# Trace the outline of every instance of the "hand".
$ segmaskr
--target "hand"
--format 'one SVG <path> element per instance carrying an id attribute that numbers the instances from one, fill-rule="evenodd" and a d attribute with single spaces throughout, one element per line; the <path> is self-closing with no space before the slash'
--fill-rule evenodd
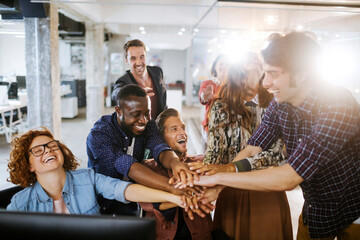
<path id="1" fill-rule="evenodd" d="M 201 198 L 200 201 L 200 203 L 204 204 L 208 204 L 217 199 L 220 193 L 225 187 L 226 186 L 214 186 L 216 187 L 207 188 L 207 190 Z"/>
<path id="2" fill-rule="evenodd" d="M 211 85 L 207 85 L 206 88 L 205 87 L 203 94 L 204 92 L 203 97 L 204 99 L 202 100 L 208 101 L 213 99 L 214 98 L 213 93 L 213 86 Z"/>
<path id="3" fill-rule="evenodd" d="M 173 195 L 173 198 L 171 199 L 170 200 L 171 203 L 168 204 L 170 204 L 173 203 L 182 208 L 186 208 L 187 207 L 187 203 L 186 198 L 183 194 L 183 196 L 179 196 Z M 166 206 L 169 208 L 170 206 L 171 205 Z M 163 207 L 165 207 L 164 205 Z"/>
<path id="4" fill-rule="evenodd" d="M 155 95 L 155 94 L 152 88 L 148 87 L 143 88 L 146 90 L 148 96 L 151 97 Z"/>
<path id="5" fill-rule="evenodd" d="M 194 184 L 198 185 L 203 186 L 211 187 L 217 185 L 218 181 L 217 180 L 217 175 L 219 174 L 213 174 L 215 175 L 207 176 L 200 176 L 199 180 L 195 179 Z"/>
<path id="6" fill-rule="evenodd" d="M 215 209 L 215 205 L 214 205 L 211 203 L 204 204 L 204 203 L 199 202 L 199 209 L 203 210 L 202 211 L 207 213 L 208 214 Z"/>
<path id="7" fill-rule="evenodd" d="M 178 195 L 184 195 L 188 197 L 192 196 L 191 195 L 191 193 L 189 194 L 187 190 L 188 189 L 182 189 L 176 188 L 173 186 L 172 185 L 169 191 L 170 192 L 173 194 Z M 171 179 L 169 180 L 169 184 L 171 184 L 173 183 L 170 183 Z"/>
<path id="8" fill-rule="evenodd" d="M 194 179 L 198 179 L 198 174 L 197 176 L 196 172 L 189 170 L 188 166 L 184 163 L 179 161 L 173 161 L 172 166 L 171 165 L 172 172 L 176 181 L 176 183 L 175 187 L 180 189 L 185 188 L 188 186 L 193 187 L 194 185 L 193 183 Z"/>
<path id="9" fill-rule="evenodd" d="M 197 171 L 195 172 L 201 175 L 212 175 L 219 172 L 234 172 L 236 171 L 235 167 L 233 163 L 224 164 L 220 165 L 216 164 L 206 164 L 198 162 L 194 162 L 192 163 L 188 163 L 189 169 L 192 170 Z"/>
<path id="10" fill-rule="evenodd" d="M 210 203 L 206 204 L 201 204 L 203 203 L 198 202 L 198 198 L 195 196 L 190 199 L 190 198 L 187 199 L 187 203 L 190 207 L 189 208 L 185 208 L 185 210 L 188 214 L 190 219 L 193 220 L 194 218 L 194 213 L 203 218 L 212 211 L 215 207 L 214 205 Z M 191 207 L 191 205 L 192 204 L 196 207 Z"/>
<path id="11" fill-rule="evenodd" d="M 198 199 L 195 195 L 190 198 L 186 198 L 188 207 L 185 208 L 186 213 L 187 212 L 190 219 L 190 220 L 194 220 L 194 213 L 195 213 L 201 217 L 205 217 L 206 216 L 206 212 L 204 213 L 202 209 L 204 209 L 204 207 L 200 208 L 199 206 L 201 205 L 198 203 Z"/>

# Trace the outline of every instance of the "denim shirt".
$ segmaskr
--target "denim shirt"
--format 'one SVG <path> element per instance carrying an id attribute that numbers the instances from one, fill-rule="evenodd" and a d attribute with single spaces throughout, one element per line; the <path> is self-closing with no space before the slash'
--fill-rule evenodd
<path id="1" fill-rule="evenodd" d="M 113 199 L 125 203 L 129 203 L 125 198 L 125 190 L 131 183 L 109 177 L 96 173 L 91 169 L 80 169 L 82 170 L 70 171 L 66 171 L 66 179 L 62 194 L 63 199 L 71 215 L 72 214 L 79 214 L 96 215 L 100 214 L 100 208 L 96 200 L 96 194 L 100 194 L 107 199 Z M 53 200 L 44 190 L 38 182 L 35 182 L 34 184 L 24 189 L 13 196 L 9 205 L 7 206 L 7 210 L 12 211 L 48 212 L 53 212 Z"/>

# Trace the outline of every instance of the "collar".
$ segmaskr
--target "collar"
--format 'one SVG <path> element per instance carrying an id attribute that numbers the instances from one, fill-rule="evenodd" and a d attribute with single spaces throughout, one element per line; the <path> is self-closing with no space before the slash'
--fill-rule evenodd
<path id="1" fill-rule="evenodd" d="M 38 200 L 41 202 L 46 202 L 50 200 L 51 199 L 42 187 L 39 182 L 36 182 L 34 185 L 35 190 L 37 194 Z M 71 174 L 67 171 L 66 172 L 66 179 L 64 187 L 62 192 L 70 194 L 74 194 L 73 179 Z"/>
<path id="2" fill-rule="evenodd" d="M 74 194 L 73 175 L 72 177 L 72 174 L 70 172 L 66 171 L 65 174 L 66 172 L 66 179 L 65 184 L 63 190 L 64 193 L 73 194 Z"/>
<path id="3" fill-rule="evenodd" d="M 38 181 L 34 184 L 34 187 L 37 194 L 37 197 L 40 202 L 46 202 L 50 200 L 51 199 L 42 187 Z"/>
<path id="4" fill-rule="evenodd" d="M 116 130 L 120 133 L 122 137 L 126 139 L 130 139 L 132 137 L 127 136 L 126 134 L 121 128 L 118 122 L 117 121 L 117 115 L 115 111 L 112 115 L 112 120 L 111 120 L 113 125 L 115 126 Z"/>
<path id="5" fill-rule="evenodd" d="M 313 109 L 315 105 L 318 101 L 318 92 L 315 89 L 311 90 L 303 102 L 297 107 L 294 108 L 302 112 L 307 114 L 311 114 Z"/>

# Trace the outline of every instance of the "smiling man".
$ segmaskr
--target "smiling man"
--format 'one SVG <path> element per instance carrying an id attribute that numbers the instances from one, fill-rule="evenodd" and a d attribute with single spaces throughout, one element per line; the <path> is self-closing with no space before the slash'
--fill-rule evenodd
<path id="1" fill-rule="evenodd" d="M 205 205 L 197 202 L 198 197 L 192 196 L 192 198 L 187 198 L 187 202 L 192 201 L 195 206 L 192 210 L 183 210 L 172 204 L 170 206 L 165 203 L 160 204 L 156 203 L 151 204 L 145 203 L 140 204 L 142 208 L 146 211 L 146 217 L 153 217 L 156 221 L 156 239 L 160 240 L 165 239 L 186 239 L 203 240 L 212 239 L 211 235 L 212 223 L 211 217 L 209 213 L 213 210 L 213 205 L 209 204 Z M 187 142 L 188 138 L 185 124 L 180 117 L 178 111 L 172 108 L 169 108 L 160 113 L 156 120 L 156 124 L 162 137 L 165 141 L 177 155 L 181 161 L 191 161 L 202 160 L 204 156 L 198 157 L 193 157 L 187 156 Z M 144 164 L 154 171 L 167 177 L 171 176 L 171 173 L 156 164 L 153 159 L 149 159 Z M 198 194 L 202 190 L 198 188 Z"/>
<path id="2" fill-rule="evenodd" d="M 118 91 L 123 87 L 129 84 L 137 84 L 146 89 L 150 98 L 151 102 L 151 115 L 152 119 L 156 118 L 160 112 L 167 108 L 166 101 L 166 91 L 165 84 L 163 80 L 163 73 L 161 68 L 156 66 L 147 66 L 146 61 L 146 48 L 144 43 L 137 39 L 128 41 L 123 47 L 125 56 L 125 61 L 129 68 L 126 73 L 115 82 L 114 89 L 112 93 L 112 98 L 114 102 L 116 102 Z"/>
<path id="3" fill-rule="evenodd" d="M 167 169 L 171 169 L 174 175 L 177 179 L 181 180 L 184 186 L 192 185 L 193 176 L 184 163 L 180 162 L 178 157 L 162 139 L 154 122 L 150 120 L 150 105 L 149 98 L 146 91 L 138 85 L 131 84 L 122 88 L 119 92 L 117 98 L 117 105 L 113 114 L 101 117 L 95 124 L 88 136 L 87 141 L 88 166 L 97 172 L 102 174 L 123 180 L 131 180 L 150 187 L 167 191 L 177 194 L 183 194 L 185 191 L 176 189 L 168 183 L 168 178 L 154 172 L 142 165 L 145 149 L 150 150 L 156 161 L 162 166 Z M 137 215 L 137 205 L 131 206 L 127 206 L 117 202 L 99 198 L 98 200 L 101 207 L 101 212 L 106 214 Z"/>
<path id="4" fill-rule="evenodd" d="M 197 184 L 211 186 L 218 184 L 233 187 L 251 190 L 268 191 L 278 191 L 291 190 L 300 184 L 305 200 L 302 213 L 299 219 L 297 240 L 308 239 L 360 239 L 360 111 L 360 107 L 350 92 L 339 87 L 332 86 L 319 80 L 317 72 L 317 56 L 321 50 L 315 40 L 303 33 L 294 32 L 273 39 L 262 53 L 265 63 L 264 67 L 265 75 L 263 86 L 274 95 L 274 99 L 268 108 L 262 122 L 249 141 L 247 147 L 236 156 L 235 165 L 245 166 L 246 158 L 268 149 L 279 136 L 283 137 L 288 155 L 287 163 L 282 166 L 258 171 L 243 173 L 222 173 L 201 177 Z"/>

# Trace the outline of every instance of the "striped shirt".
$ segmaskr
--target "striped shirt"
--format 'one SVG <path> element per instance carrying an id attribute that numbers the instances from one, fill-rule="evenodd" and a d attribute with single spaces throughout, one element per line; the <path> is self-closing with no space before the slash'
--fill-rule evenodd
<path id="1" fill-rule="evenodd" d="M 304 223 L 308 225 L 311 238 L 323 238 L 335 234 L 349 225 L 360 217 L 360 107 L 349 91 L 338 89 L 312 90 L 303 103 L 299 106 L 295 107 L 288 103 L 277 103 L 273 101 L 268 108 L 262 123 L 249 141 L 248 145 L 259 146 L 266 151 L 278 137 L 283 137 L 289 158 L 287 161 L 304 180 L 301 184 L 305 201 L 303 211 Z"/>

